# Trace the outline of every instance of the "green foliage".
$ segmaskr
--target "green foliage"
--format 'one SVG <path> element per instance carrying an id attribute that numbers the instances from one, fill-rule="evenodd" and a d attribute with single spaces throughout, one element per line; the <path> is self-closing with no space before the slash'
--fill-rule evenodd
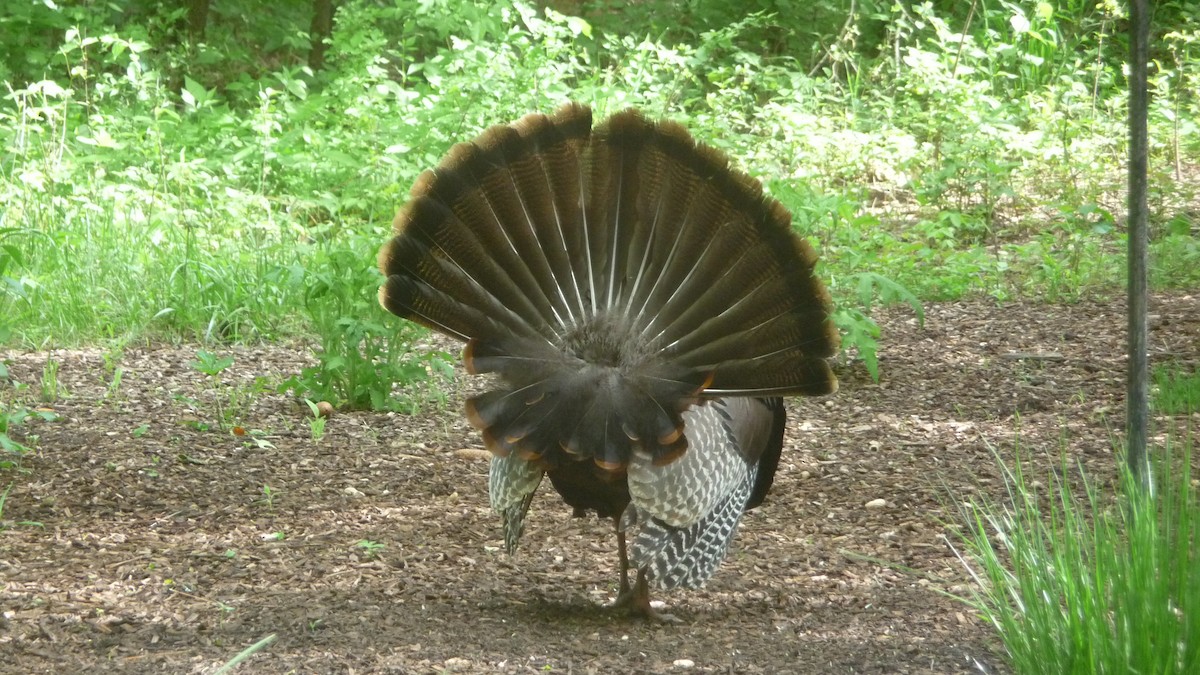
<path id="1" fill-rule="evenodd" d="M 1200 624 L 1192 619 L 1200 609 L 1200 504 L 1191 477 L 1191 439 L 1187 439 L 1181 452 L 1169 446 L 1164 448 L 1154 470 L 1163 482 L 1155 495 L 1141 489 L 1135 478 L 1124 475 L 1120 500 L 1114 505 L 1102 498 L 1097 488 L 1084 480 L 1082 491 L 1071 486 L 1066 477 L 1073 473 L 1065 458 L 1061 472 L 1050 477 L 1051 489 L 1044 493 L 1025 477 L 1020 459 L 1011 467 L 1003 465 L 1008 503 L 961 503 L 966 554 L 959 557 L 979 585 L 973 597 L 964 599 L 997 629 L 1016 673 L 1192 673 L 1200 670 Z"/>
<path id="2" fill-rule="evenodd" d="M 190 367 L 206 376 L 210 395 L 216 407 L 218 423 L 222 428 L 232 428 L 234 419 L 240 412 L 227 405 L 227 398 L 220 380 L 220 374 L 233 365 L 234 361 L 233 357 L 220 357 L 210 352 L 202 350 L 197 353 L 197 359 L 188 363 Z"/>
<path id="3" fill-rule="evenodd" d="M 274 510 L 274 502 L 275 496 L 279 493 L 271 488 L 269 484 L 264 484 L 261 489 L 262 499 L 259 501 L 269 510 Z"/>
<path id="4" fill-rule="evenodd" d="M 1200 411 L 1200 371 L 1186 372 L 1177 368 L 1159 367 L 1154 370 L 1152 379 L 1153 383 L 1153 403 L 1156 410 L 1168 414 L 1189 414 Z"/>
<path id="5" fill-rule="evenodd" d="M 7 504 L 7 500 L 13 486 L 14 485 L 10 482 L 6 487 L 2 493 L 0 493 L 0 523 L 2 521 L 4 510 L 5 505 Z"/>
<path id="6" fill-rule="evenodd" d="M 15 430 L 17 426 L 29 418 L 29 411 L 24 408 L 5 408 L 0 410 L 0 450 L 5 454 L 0 454 L 0 468 L 6 469 L 13 468 L 14 464 L 7 456 L 12 455 L 20 456 L 28 452 L 29 448 L 13 439 L 11 435 Z"/>
<path id="7" fill-rule="evenodd" d="M 305 300 L 305 311 L 318 338 L 317 363 L 284 383 L 282 388 L 293 391 L 298 397 L 326 401 L 352 409 L 413 409 L 419 401 L 411 396 L 393 396 L 394 385 L 406 386 L 427 380 L 435 374 L 449 374 L 448 357 L 443 354 L 411 350 L 411 343 L 426 333 L 412 324 L 401 322 L 381 308 L 376 299 L 382 276 L 373 264 L 373 250 L 380 239 L 362 239 L 355 248 L 315 247 L 304 265 L 296 264 L 291 271 L 294 284 Z"/>
<path id="8" fill-rule="evenodd" d="M 211 378 L 216 379 L 224 371 L 233 365 L 234 361 L 233 357 L 220 357 L 208 351 L 201 350 L 197 354 L 196 360 L 189 362 L 188 366 Z"/>
<path id="9" fill-rule="evenodd" d="M 32 450 L 31 446 L 18 441 L 15 436 L 18 428 L 33 419 L 49 422 L 57 420 L 58 416 L 54 412 L 45 410 L 32 410 L 23 406 L 0 403 L 0 469 L 11 469 L 16 468 L 21 457 Z M 25 439 L 27 443 L 31 443 L 30 439 Z"/>
<path id="10" fill-rule="evenodd" d="M 356 542 L 355 546 L 365 552 L 368 559 L 373 559 L 379 556 L 386 548 L 386 544 L 380 542 L 364 539 Z"/>
<path id="11" fill-rule="evenodd" d="M 237 667 L 247 660 L 255 654 L 263 650 L 277 639 L 277 635 L 272 633 L 261 639 L 252 645 L 244 649 L 215 671 L 214 675 L 226 675 L 235 671 Z"/>
<path id="12" fill-rule="evenodd" d="M 20 429 L 31 421 L 51 422 L 58 419 L 58 415 L 50 410 L 28 408 L 19 401 L 18 394 L 29 387 L 27 385 L 14 381 L 5 362 L 0 361 L 0 470 L 9 470 L 19 468 L 21 458 L 32 450 L 37 441 L 37 435 Z"/>
<path id="13" fill-rule="evenodd" d="M 311 400 L 306 398 L 304 402 L 310 410 L 312 416 L 309 420 L 311 438 L 318 443 L 324 435 L 327 419 L 322 413 L 317 403 Z"/>
<path id="14" fill-rule="evenodd" d="M 48 357 L 43 367 L 43 371 L 40 386 L 40 399 L 42 403 L 51 404 L 56 403 L 64 393 L 59 382 L 58 377 L 59 363 L 51 357 Z"/>
<path id="15" fill-rule="evenodd" d="M 879 381 L 879 368 L 877 356 L 878 341 L 881 336 L 881 329 L 870 316 L 871 309 L 876 300 L 886 305 L 900 303 L 908 304 L 922 325 L 924 320 L 923 307 L 919 299 L 903 286 L 887 278 L 873 272 L 865 272 L 852 275 L 844 281 L 854 289 L 853 299 L 857 302 L 852 306 L 839 307 L 834 313 L 833 319 L 842 336 L 841 348 L 843 355 L 853 348 L 859 355 L 873 380 Z"/>
<path id="16" fill-rule="evenodd" d="M 11 336 L 15 325 L 13 307 L 16 301 L 26 299 L 26 290 L 31 284 L 30 280 L 15 276 L 17 268 L 24 265 L 24 257 L 21 249 L 16 240 L 18 236 L 26 234 L 27 230 L 0 227 L 0 344 L 7 342 Z"/>
<path id="17" fill-rule="evenodd" d="M 0 494 L 0 531 L 3 531 L 7 526 L 3 518 L 6 506 L 14 484 L 10 482 Z M 20 526 L 31 527 L 45 527 L 41 522 L 24 520 L 15 523 Z"/>
<path id="18" fill-rule="evenodd" d="M 212 13 L 204 40 L 189 41 L 181 7 L 119 1 L 98 7 L 32 2 L 0 16 L 7 96 L 0 105 L 0 343 L 37 346 L 145 336 L 223 344 L 320 333 L 319 365 L 293 381 L 300 395 L 368 407 L 389 399 L 389 383 L 422 380 L 435 365 L 403 355 L 416 333 L 374 308 L 370 262 L 408 185 L 451 146 L 490 125 L 575 98 L 606 114 L 631 105 L 678 120 L 757 176 L 796 214 L 797 227 L 818 244 L 848 342 L 867 358 L 876 340 L 859 281 L 884 278 L 924 301 L 979 296 L 1065 300 L 1113 292 L 1124 282 L 1123 233 L 1115 217 L 1125 130 L 1122 63 L 1127 53 L 1119 3 L 1062 2 L 916 3 L 758 0 L 745 7 L 652 0 L 615 10 L 608 1 L 584 2 L 577 17 L 515 1 L 351 1 L 340 5 L 324 72 L 306 70 L 308 5 L 294 3 L 266 14 L 255 0 L 233 0 Z M 1191 207 L 1199 193 L 1187 174 L 1200 156 L 1200 21 L 1191 2 L 1163 2 L 1155 10 L 1167 30 L 1156 43 L 1151 126 L 1154 198 L 1153 287 L 1191 288 L 1200 282 L 1200 248 Z M 368 360 L 384 357 L 382 372 L 369 373 Z"/>

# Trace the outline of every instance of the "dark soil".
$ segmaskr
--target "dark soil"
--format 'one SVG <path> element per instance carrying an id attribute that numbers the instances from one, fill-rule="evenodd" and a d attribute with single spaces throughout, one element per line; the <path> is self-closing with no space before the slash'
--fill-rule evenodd
<path id="1" fill-rule="evenodd" d="M 565 672 L 582 673 L 678 672 L 787 673 L 1006 673 L 1001 646 L 969 608 L 946 595 L 970 593 L 969 577 L 952 550 L 955 499 L 1003 498 L 1003 485 L 993 452 L 1011 460 L 1018 444 L 1036 477 L 1058 468 L 1063 449 L 1103 483 L 1114 476 L 1114 437 L 1124 413 L 1124 307 L 1118 301 L 1067 306 L 967 303 L 930 305 L 924 328 L 905 310 L 883 313 L 882 383 L 872 383 L 858 363 L 840 366 L 841 392 L 828 399 L 791 401 L 788 443 L 771 498 L 744 520 L 733 553 L 705 590 L 658 594 L 681 625 L 648 624 L 604 608 L 616 592 L 616 549 L 609 522 L 574 518 L 548 489 L 536 503 L 519 553 L 503 554 L 499 522 L 486 503 L 486 452 L 460 415 L 460 392 L 418 414 L 336 413 L 314 441 L 305 407 L 274 393 L 250 395 L 256 375 L 276 383 L 307 363 L 305 349 L 280 347 L 216 350 L 237 359 L 215 390 L 188 365 L 197 348 L 130 348 L 120 358 L 120 387 L 111 387 L 113 356 L 94 350 L 6 354 L 13 380 L 32 385 L 20 392 L 0 382 L 0 398 L 53 409 L 61 419 L 27 424 L 18 437 L 37 448 L 0 481 L 11 488 L 0 521 L 0 672 L 211 672 L 268 633 L 279 639 L 239 667 L 253 673 Z M 1155 300 L 1151 348 L 1153 362 L 1200 362 L 1200 297 L 1176 295 Z M 62 397 L 47 405 L 35 403 L 47 358 L 58 361 Z M 245 436 L 219 427 L 217 398 Z"/>

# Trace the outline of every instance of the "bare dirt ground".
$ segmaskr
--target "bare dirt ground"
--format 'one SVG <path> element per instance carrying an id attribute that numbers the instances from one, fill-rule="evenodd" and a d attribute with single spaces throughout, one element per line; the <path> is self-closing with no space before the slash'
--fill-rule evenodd
<path id="1" fill-rule="evenodd" d="M 945 540 L 956 517 L 951 500 L 1003 495 L 993 451 L 1012 459 L 1016 443 L 1039 476 L 1058 468 L 1061 448 L 1103 482 L 1114 475 L 1113 435 L 1123 419 L 1124 307 L 1119 301 L 1057 306 L 979 303 L 931 305 L 923 328 L 903 309 L 883 312 L 882 383 L 871 383 L 859 363 L 840 366 L 841 392 L 829 399 L 792 401 L 787 446 L 771 498 L 744 520 L 731 557 L 704 591 L 659 593 L 680 625 L 649 625 L 601 607 L 615 596 L 616 544 L 608 522 L 574 518 L 549 490 L 537 500 L 518 555 L 504 555 L 498 519 L 486 506 L 486 455 L 460 414 L 460 394 L 420 414 L 340 413 L 330 418 L 324 437 L 313 440 L 306 409 L 281 395 L 238 396 L 257 375 L 276 381 L 297 371 L 308 359 L 303 348 L 216 349 L 237 359 L 215 393 L 189 365 L 197 348 L 131 348 L 122 356 L 123 378 L 117 389 L 99 350 L 5 355 L 14 380 L 33 385 L 22 393 L 0 382 L 0 395 L 34 402 L 47 356 L 59 362 L 64 396 L 50 406 L 61 419 L 24 426 L 37 450 L 0 480 L 12 486 L 0 522 L 0 673 L 209 672 L 268 633 L 279 639 L 239 667 L 242 673 L 570 672 L 579 673 L 685 672 L 728 673 L 1006 673 L 1000 646 L 969 609 L 944 595 L 968 593 L 968 577 Z M 1157 297 L 1151 346 L 1153 362 L 1200 362 L 1200 295 Z M 218 429 L 214 396 L 221 396 L 248 435 Z"/>

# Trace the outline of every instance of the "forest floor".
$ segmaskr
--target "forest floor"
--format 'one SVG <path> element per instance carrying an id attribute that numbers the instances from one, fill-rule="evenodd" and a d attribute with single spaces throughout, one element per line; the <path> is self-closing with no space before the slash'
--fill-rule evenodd
<path id="1" fill-rule="evenodd" d="M 460 413 L 462 392 L 447 384 L 447 401 L 416 414 L 335 413 L 319 441 L 312 438 L 308 410 L 282 394 L 242 395 L 257 376 L 276 383 L 309 362 L 303 347 L 215 349 L 236 359 L 216 391 L 190 366 L 196 347 L 127 349 L 119 388 L 100 350 L 6 353 L 12 379 L 33 385 L 15 396 L 35 397 L 47 357 L 59 362 L 58 420 L 25 425 L 38 447 L 0 481 L 11 488 L 0 521 L 0 673 L 210 672 L 268 633 L 279 638 L 239 667 L 249 673 L 565 672 L 570 673 L 1006 673 L 1001 645 L 969 608 L 948 596 L 970 593 L 969 576 L 948 542 L 955 542 L 956 500 L 1003 499 L 1004 487 L 996 456 L 1012 460 L 1019 445 L 1028 475 L 1043 481 L 1060 468 L 1063 452 L 1103 486 L 1114 478 L 1114 436 L 1123 418 L 1125 306 L 1114 301 L 1062 305 L 974 302 L 930 304 L 923 327 L 903 308 L 883 311 L 880 384 L 870 382 L 859 363 L 840 366 L 841 392 L 826 399 L 792 400 L 785 453 L 771 497 L 745 518 L 730 557 L 704 590 L 658 593 L 681 624 L 647 624 L 605 608 L 617 589 L 616 550 L 611 523 L 575 518 L 544 485 L 516 556 L 503 554 L 499 519 L 487 508 L 485 451 Z M 1200 296 L 1174 294 L 1153 301 L 1152 362 L 1200 362 Z M 217 395 L 249 433 L 241 437 L 215 426 Z"/>

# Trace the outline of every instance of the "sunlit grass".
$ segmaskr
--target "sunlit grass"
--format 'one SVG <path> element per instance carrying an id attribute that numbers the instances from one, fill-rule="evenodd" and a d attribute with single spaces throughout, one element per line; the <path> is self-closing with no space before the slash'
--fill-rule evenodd
<path id="1" fill-rule="evenodd" d="M 702 43 L 662 42 L 600 31 L 583 40 L 579 19 L 502 2 L 430 7 L 423 20 L 452 34 L 490 36 L 445 47 L 432 42 L 410 54 L 380 53 L 371 21 L 410 21 L 399 8 L 340 22 L 331 68 L 314 78 L 285 67 L 255 79 L 187 76 L 184 89 L 168 86 L 152 58 L 128 59 L 141 37 L 117 34 L 87 41 L 75 30 L 62 48 L 88 58 L 96 66 L 85 71 L 50 70 L 41 82 L 4 83 L 0 118 L 0 344 L 59 345 L 138 338 L 253 342 L 306 334 L 307 325 L 297 269 L 321 265 L 320 250 L 374 248 L 418 173 L 434 165 L 452 144 L 533 110 L 549 112 L 569 98 L 594 106 L 598 117 L 632 106 L 679 122 L 757 177 L 794 212 L 797 228 L 820 244 L 821 272 L 842 305 L 854 307 L 859 299 L 845 281 L 868 272 L 892 280 L 923 301 L 971 298 L 1071 300 L 1119 291 L 1124 280 L 1123 237 L 1113 215 L 1099 205 L 1119 201 L 1114 161 L 1124 129 L 1123 94 L 1111 85 L 1079 98 L 1074 83 L 1032 76 L 1021 49 L 963 50 L 957 31 L 931 30 L 907 47 L 906 68 L 878 70 L 868 59 L 851 70 L 865 77 L 850 87 L 840 78 L 795 70 L 795 62 L 742 51 L 746 36 L 778 32 L 772 18 L 760 14 L 704 33 Z M 1163 223 L 1152 244 L 1153 288 L 1193 288 L 1200 283 L 1200 248 L 1187 207 L 1195 189 L 1169 171 L 1153 182 Z M 1150 122 L 1156 139 L 1172 134 L 1180 165 L 1195 164 L 1198 129 L 1178 124 L 1157 108 Z M 377 66 L 379 59 L 412 64 L 401 73 Z M 1010 85 L 1030 96 L 1005 97 L 999 93 Z M 511 30 L 511 18 L 525 16 L 525 29 Z M 1180 72 L 1194 72 L 1193 60 L 1175 64 Z"/>
<path id="2" fill-rule="evenodd" d="M 966 528 L 960 557 L 977 583 L 976 593 L 967 600 L 998 633 L 1015 671 L 1022 674 L 1126 673 L 1185 674 L 1200 672 L 1200 506 L 1191 472 L 1192 444 L 1190 438 L 1158 449 L 1158 490 L 1152 495 L 1133 488 L 1130 479 L 1122 480 L 1119 498 L 1113 499 L 1065 461 L 1060 474 L 1052 475 L 1046 488 L 1029 476 L 1020 461 L 1003 467 L 1007 492 L 1005 502 L 963 502 L 961 506 Z M 1073 486 L 1072 474 L 1079 476 L 1078 487 Z"/>
<path id="3" fill-rule="evenodd" d="M 1200 370 L 1188 372 L 1165 366 L 1155 369 L 1153 374 L 1154 394 L 1154 403 L 1156 408 L 1168 414 L 1186 414 L 1200 411 Z"/>

